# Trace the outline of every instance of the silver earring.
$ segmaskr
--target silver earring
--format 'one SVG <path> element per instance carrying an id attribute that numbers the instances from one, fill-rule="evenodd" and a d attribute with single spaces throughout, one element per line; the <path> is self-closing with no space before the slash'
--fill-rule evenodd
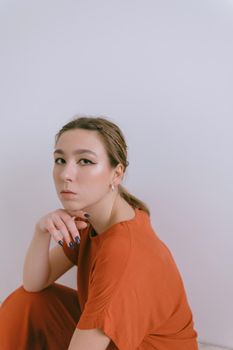
<path id="1" fill-rule="evenodd" d="M 113 192 L 115 188 L 113 184 L 111 186 L 112 190 Z"/>

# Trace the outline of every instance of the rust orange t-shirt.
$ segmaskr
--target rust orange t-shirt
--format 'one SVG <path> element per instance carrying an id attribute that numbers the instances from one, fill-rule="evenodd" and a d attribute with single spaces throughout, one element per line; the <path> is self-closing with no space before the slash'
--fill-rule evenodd
<path id="1" fill-rule="evenodd" d="M 77 326 L 80 329 L 100 328 L 111 340 L 107 349 L 134 350 L 147 350 L 151 349 L 162 350 L 198 350 L 197 341 L 197 333 L 194 328 L 193 316 L 187 298 L 182 279 L 171 253 L 167 246 L 161 241 L 152 227 L 149 215 L 136 207 L 134 219 L 118 222 L 99 235 L 92 236 L 93 230 L 92 226 L 80 231 L 81 241 L 80 245 L 76 245 L 75 249 L 71 249 L 64 244 L 64 252 L 71 261 L 78 266 L 77 273 L 77 281 L 78 297 L 82 313 Z"/>

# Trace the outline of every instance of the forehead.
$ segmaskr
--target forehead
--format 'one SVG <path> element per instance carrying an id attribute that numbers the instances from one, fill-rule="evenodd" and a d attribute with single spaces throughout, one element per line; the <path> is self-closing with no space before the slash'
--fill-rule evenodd
<path id="1" fill-rule="evenodd" d="M 88 149 L 94 151 L 97 155 L 106 154 L 106 153 L 102 139 L 98 132 L 93 130 L 75 129 L 71 130 L 69 130 L 64 132 L 59 138 L 56 144 L 55 149 L 61 149 L 65 152 L 71 152 L 78 149 Z"/>

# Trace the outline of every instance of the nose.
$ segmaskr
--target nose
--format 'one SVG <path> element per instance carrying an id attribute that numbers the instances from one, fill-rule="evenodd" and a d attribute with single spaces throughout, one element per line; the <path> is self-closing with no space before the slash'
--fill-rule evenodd
<path id="1" fill-rule="evenodd" d="M 76 175 L 75 166 L 70 163 L 68 164 L 67 162 L 66 166 L 64 166 L 63 170 L 60 174 L 61 180 L 66 181 L 72 181 L 74 180 Z"/>

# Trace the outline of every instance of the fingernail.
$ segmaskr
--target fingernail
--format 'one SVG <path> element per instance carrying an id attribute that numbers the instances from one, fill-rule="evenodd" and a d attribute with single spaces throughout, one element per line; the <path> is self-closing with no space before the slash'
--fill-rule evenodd
<path id="1" fill-rule="evenodd" d="M 77 243 L 78 244 L 80 244 L 80 239 L 78 235 L 77 237 L 76 235 L 75 240 Z"/>
<path id="2" fill-rule="evenodd" d="M 74 243 L 73 242 L 69 242 L 69 246 L 70 248 L 74 248 Z"/>
<path id="3" fill-rule="evenodd" d="M 58 243 L 60 246 L 63 246 L 63 241 L 61 240 L 59 240 Z"/>
<path id="4" fill-rule="evenodd" d="M 83 215 L 87 218 L 90 218 L 90 214 L 86 213 Z"/>

